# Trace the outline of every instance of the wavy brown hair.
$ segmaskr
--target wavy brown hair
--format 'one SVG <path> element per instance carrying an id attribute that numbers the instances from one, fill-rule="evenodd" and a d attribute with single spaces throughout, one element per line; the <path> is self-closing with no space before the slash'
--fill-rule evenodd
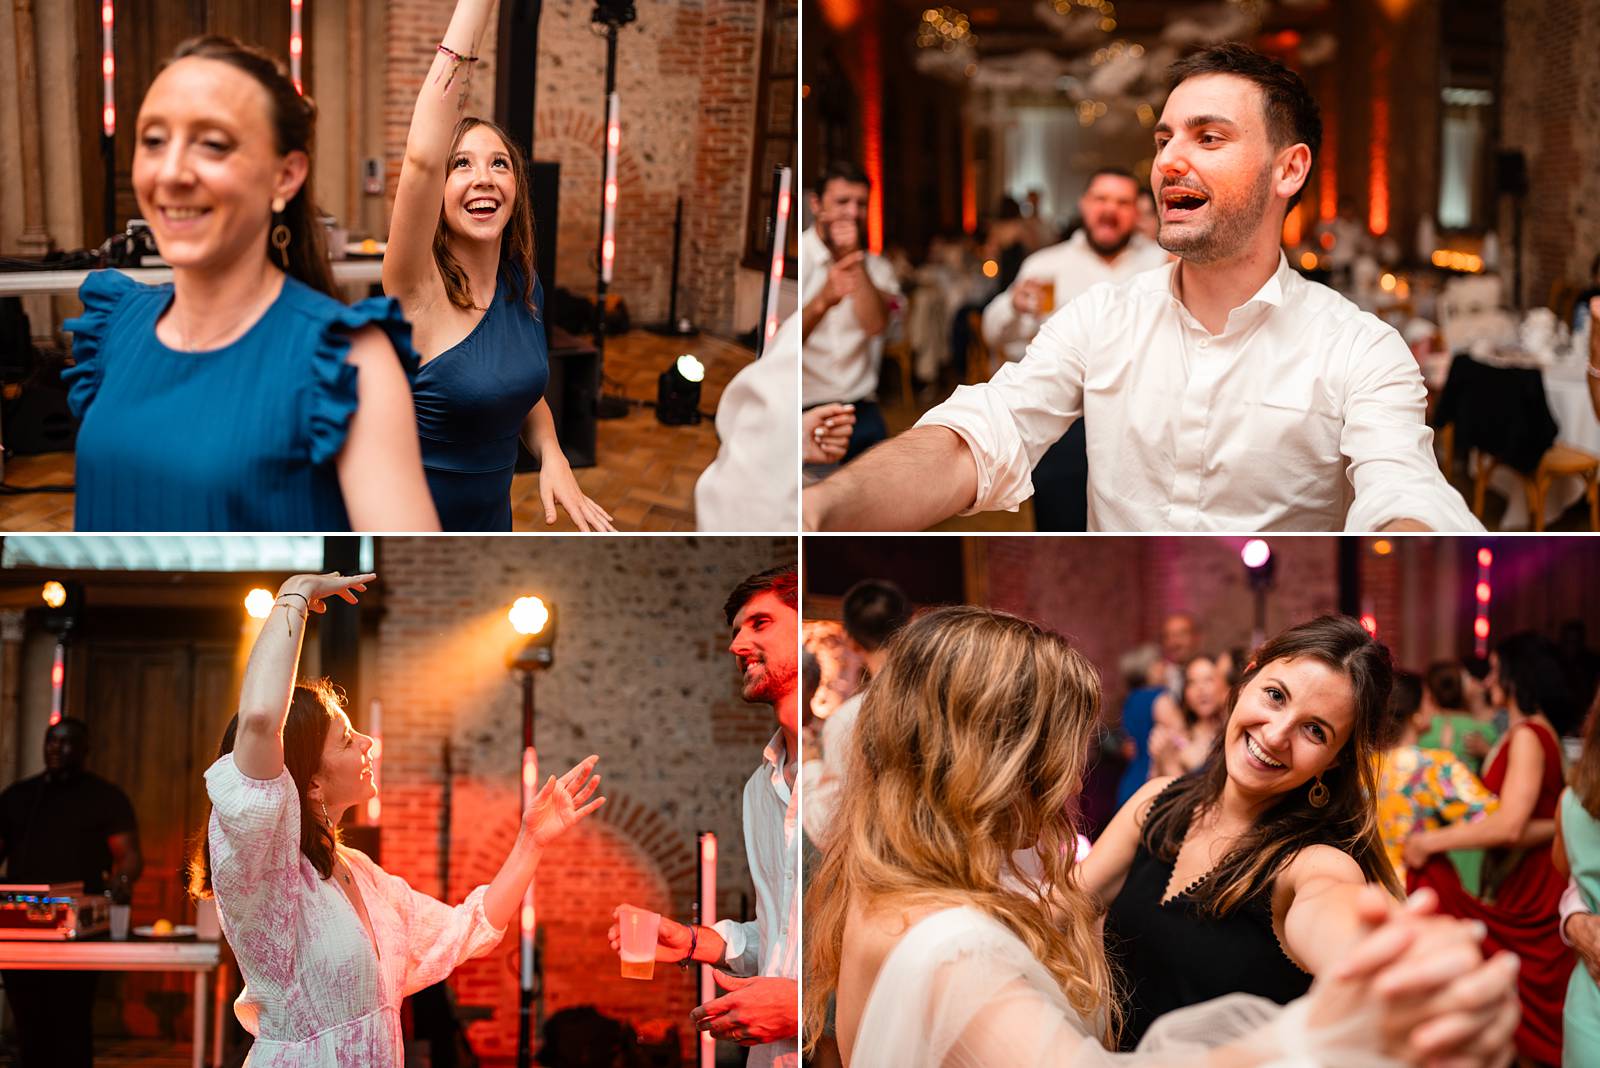
<path id="1" fill-rule="evenodd" d="M 298 94 L 281 63 L 267 52 L 225 36 L 209 35 L 192 38 L 182 42 L 161 69 L 187 57 L 224 62 L 252 77 L 266 90 L 270 101 L 269 121 L 273 130 L 277 155 L 283 156 L 298 150 L 308 157 L 308 173 L 295 195 L 288 201 L 280 218 L 292 237 L 282 256 L 270 245 L 270 230 L 262 251 L 270 261 L 307 286 L 340 300 L 329 263 L 322 225 L 312 189 L 314 129 L 317 109 L 311 98 Z"/>
<path id="2" fill-rule="evenodd" d="M 476 127 L 483 127 L 496 134 L 510 160 L 515 186 L 511 215 L 501 239 L 500 265 L 510 269 L 514 287 L 520 288 L 521 299 L 529 311 L 537 314 L 539 310 L 534 299 L 535 261 L 535 240 L 530 186 L 527 161 L 518 146 L 500 126 L 486 119 L 468 116 L 458 120 L 446 159 L 446 176 L 466 133 Z M 447 295 L 452 304 L 463 309 L 475 308 L 466 273 L 450 249 L 445 205 L 441 204 L 441 210 L 432 245 L 433 254 Z"/>
<path id="3" fill-rule="evenodd" d="M 1075 799 L 1080 790 L 1101 696 L 1095 669 L 1060 636 L 1017 617 L 974 607 L 937 608 L 915 618 L 889 640 L 887 664 L 866 692 L 847 763 L 845 787 L 805 899 L 806 953 L 803 1013 L 807 1048 L 813 1050 L 823 1031 L 828 999 L 837 987 L 847 918 L 859 910 L 973 906 L 992 916 L 1019 937 L 1054 979 L 1083 1020 L 1105 1020 L 1107 1042 L 1115 1033 L 1118 1011 L 1094 909 L 1075 874 Z M 1012 852 L 1034 847 L 1042 867 L 1038 876 L 1012 869 Z"/>
<path id="4" fill-rule="evenodd" d="M 1376 821 L 1377 769 L 1389 723 L 1388 705 L 1394 672 L 1389 651 L 1352 618 L 1328 614 L 1284 631 L 1259 647 L 1228 697 L 1224 722 L 1231 718 L 1242 690 L 1271 663 L 1305 657 L 1319 661 L 1348 678 L 1355 700 L 1353 730 L 1334 762 L 1320 777 L 1330 796 L 1325 808 L 1312 807 L 1306 789 L 1293 789 L 1266 811 L 1190 895 L 1213 915 L 1225 915 L 1265 890 L 1300 850 L 1317 843 L 1337 848 L 1355 858 L 1368 882 L 1380 884 L 1398 899 L 1405 895 L 1385 854 Z M 1173 864 L 1193 819 L 1218 804 L 1228 777 L 1224 756 L 1226 729 L 1219 731 L 1202 767 L 1175 781 L 1153 802 L 1141 834 L 1144 847 L 1161 860 Z"/>
<path id="5" fill-rule="evenodd" d="M 325 679 L 295 685 L 282 733 L 285 765 L 295 784 L 299 806 L 301 851 L 324 880 L 331 878 L 339 836 L 337 827 L 330 827 L 312 813 L 313 806 L 306 796 L 312 778 L 319 769 L 328 731 L 341 707 L 341 695 L 337 687 Z M 213 893 L 208 831 L 210 814 L 209 807 L 188 867 L 188 893 L 196 899 L 210 897 Z M 239 721 L 236 714 L 227 724 L 217 754 L 218 759 L 234 750 Z"/>

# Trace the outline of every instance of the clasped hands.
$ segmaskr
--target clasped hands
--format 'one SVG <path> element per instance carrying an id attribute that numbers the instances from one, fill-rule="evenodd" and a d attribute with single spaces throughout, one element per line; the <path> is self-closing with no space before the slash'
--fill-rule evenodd
<path id="1" fill-rule="evenodd" d="M 1416 892 L 1402 908 L 1377 887 L 1367 887 L 1360 896 L 1358 910 L 1370 931 L 1342 963 L 1320 975 L 1311 992 L 1308 1021 L 1314 1028 L 1375 1042 L 1382 1054 L 1419 1065 L 1470 1068 L 1499 1068 L 1512 1058 L 1511 1039 L 1521 1014 L 1516 992 L 1517 956 L 1504 951 L 1485 961 L 1480 945 L 1484 931 L 1481 924 L 1434 915 L 1438 898 L 1429 889 Z M 1358 1033 L 1349 1029 L 1366 1023 Z"/>

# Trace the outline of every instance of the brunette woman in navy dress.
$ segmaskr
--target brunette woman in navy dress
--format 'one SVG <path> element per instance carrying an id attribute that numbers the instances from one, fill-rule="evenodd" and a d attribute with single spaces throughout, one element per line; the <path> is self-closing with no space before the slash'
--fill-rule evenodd
<path id="1" fill-rule="evenodd" d="M 519 437 L 540 462 L 539 488 L 547 524 L 554 522 L 559 504 L 582 530 L 613 530 L 610 516 L 581 491 L 560 448 L 551 411 L 543 395 L 549 372 L 541 289 L 535 276 L 532 216 L 527 167 L 516 145 L 492 122 L 460 115 L 477 50 L 494 0 L 459 0 L 416 103 L 403 161 L 383 266 L 384 292 L 399 300 L 411 324 L 422 363 L 413 388 L 425 474 L 445 530 L 511 531 L 510 493 Z"/>

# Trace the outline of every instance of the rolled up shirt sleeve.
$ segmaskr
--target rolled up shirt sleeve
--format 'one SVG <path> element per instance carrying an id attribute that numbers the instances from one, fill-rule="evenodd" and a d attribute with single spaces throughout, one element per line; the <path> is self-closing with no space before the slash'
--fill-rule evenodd
<path id="1" fill-rule="evenodd" d="M 724 959 L 732 974 L 744 977 L 755 976 L 761 974 L 760 943 L 759 925 L 757 921 L 742 922 L 724 919 L 716 922 L 712 927 L 725 941 Z"/>
<path id="2" fill-rule="evenodd" d="M 1436 530 L 1478 532 L 1484 529 L 1461 496 L 1444 477 L 1432 450 L 1432 431 L 1425 422 L 1426 391 L 1416 361 L 1398 334 L 1388 330 L 1352 361 L 1339 448 L 1348 461 L 1347 475 L 1355 493 L 1345 519 L 1346 532 L 1374 531 L 1397 519 L 1415 519 Z"/>
<path id="3" fill-rule="evenodd" d="M 958 387 L 951 397 L 922 416 L 916 426 L 943 426 L 958 434 L 973 454 L 978 474 L 978 491 L 973 506 L 962 514 L 1002 510 L 1014 511 L 1033 493 L 1032 470 L 1047 449 L 1081 416 L 1086 362 L 1082 339 L 1084 325 L 1092 315 L 1092 301 L 1102 287 L 1095 288 L 1046 319 L 1021 361 L 1003 366 L 988 383 Z"/>

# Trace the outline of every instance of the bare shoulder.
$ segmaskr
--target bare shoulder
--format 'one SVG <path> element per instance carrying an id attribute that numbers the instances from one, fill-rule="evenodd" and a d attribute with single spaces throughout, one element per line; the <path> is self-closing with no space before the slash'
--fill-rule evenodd
<path id="1" fill-rule="evenodd" d="M 1294 887 L 1303 887 L 1314 882 L 1326 881 L 1362 884 L 1366 882 L 1365 876 L 1358 862 L 1348 853 L 1335 847 L 1322 844 L 1313 844 L 1299 850 L 1290 860 L 1284 869 L 1283 881 Z"/>
<path id="2" fill-rule="evenodd" d="M 1125 804 L 1124 809 L 1131 811 L 1137 827 L 1142 828 L 1149 811 L 1150 803 L 1175 780 L 1176 776 L 1156 776 L 1139 788 Z"/>

